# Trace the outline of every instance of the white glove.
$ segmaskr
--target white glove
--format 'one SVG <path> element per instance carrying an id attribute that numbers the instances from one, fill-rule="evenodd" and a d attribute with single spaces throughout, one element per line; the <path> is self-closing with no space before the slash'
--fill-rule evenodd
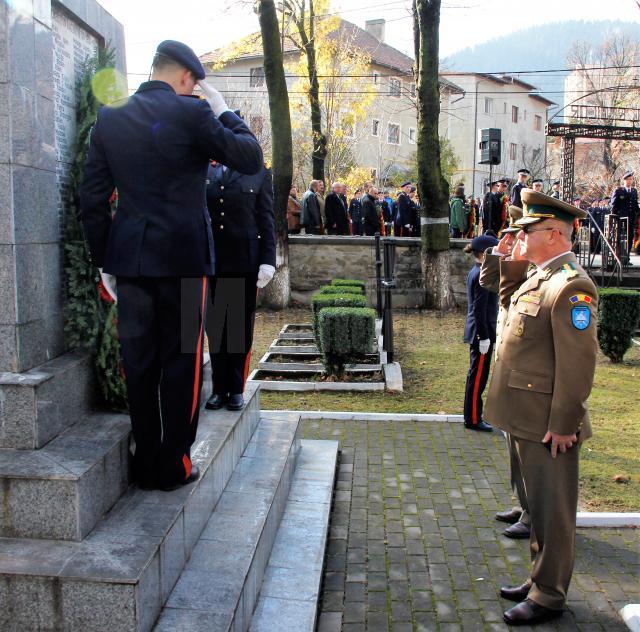
<path id="1" fill-rule="evenodd" d="M 216 117 L 218 117 L 223 113 L 230 110 L 224 99 L 218 90 L 203 80 L 199 80 L 198 84 L 201 88 L 207 101 Z"/>
<path id="2" fill-rule="evenodd" d="M 256 284 L 258 288 L 263 288 L 270 282 L 273 277 L 275 273 L 275 267 L 268 264 L 260 264 L 259 269 L 257 282 Z"/>
<path id="3" fill-rule="evenodd" d="M 405 228 L 411 228 L 411 225 L 409 224 L 404 225 Z"/>
<path id="4" fill-rule="evenodd" d="M 117 302 L 116 283 L 116 277 L 110 274 L 102 272 L 102 268 L 98 268 L 100 273 L 102 282 L 107 292 L 115 302 Z"/>
<path id="5" fill-rule="evenodd" d="M 482 355 L 484 355 L 488 352 L 490 345 L 491 344 L 489 339 L 479 340 L 479 350 Z"/>

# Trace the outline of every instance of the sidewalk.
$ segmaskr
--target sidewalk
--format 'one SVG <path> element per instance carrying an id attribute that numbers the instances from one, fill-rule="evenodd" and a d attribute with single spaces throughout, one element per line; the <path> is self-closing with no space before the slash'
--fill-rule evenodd
<path id="1" fill-rule="evenodd" d="M 332 518 L 318 632 L 438 631 L 507 630 L 501 613 L 512 604 L 498 597 L 499 586 L 519 584 L 528 577 L 529 564 L 528 541 L 512 541 L 501 535 L 502 525 L 494 520 L 495 512 L 512 506 L 506 449 L 501 434 L 471 433 L 458 423 L 322 421 L 305 423 L 305 438 L 339 439 L 342 453 Z M 576 567 L 568 601 L 569 609 L 558 623 L 536 626 L 535 630 L 626 631 L 617 611 L 626 604 L 640 601 L 640 574 L 637 530 L 584 529 L 578 531 Z"/>

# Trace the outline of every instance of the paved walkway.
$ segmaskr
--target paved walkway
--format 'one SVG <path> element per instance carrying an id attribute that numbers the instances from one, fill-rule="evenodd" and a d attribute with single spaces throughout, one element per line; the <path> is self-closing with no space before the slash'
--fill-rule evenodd
<path id="1" fill-rule="evenodd" d="M 511 507 L 506 447 L 500 433 L 488 435 L 466 431 L 461 424 L 430 422 L 349 422 L 321 420 L 305 422 L 306 438 L 339 439 L 342 452 L 331 526 L 318 632 L 405 631 L 435 632 L 506 630 L 501 613 L 512 604 L 498 597 L 499 586 L 518 584 L 528 576 L 529 562 L 528 541 L 512 541 L 501 535 L 501 526 L 493 518 L 496 511 Z M 536 626 L 536 632 L 547 630 L 613 631 L 626 630 L 616 611 L 627 603 L 640 601 L 640 578 L 638 530 L 582 530 L 578 532 L 576 569 L 570 591 L 569 610 L 557 624 Z"/>

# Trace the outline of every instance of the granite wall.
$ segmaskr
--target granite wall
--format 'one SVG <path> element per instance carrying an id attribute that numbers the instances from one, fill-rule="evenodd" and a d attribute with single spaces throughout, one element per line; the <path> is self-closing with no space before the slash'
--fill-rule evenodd
<path id="1" fill-rule="evenodd" d="M 350 278 L 367 280 L 369 302 L 375 305 L 375 283 L 376 275 L 374 237 L 354 237 L 308 236 L 290 236 L 289 257 L 292 298 L 305 304 L 309 304 L 311 295 L 321 286 L 328 283 L 334 278 Z M 395 272 L 397 287 L 394 291 L 393 304 L 397 307 L 415 308 L 424 306 L 420 259 L 420 241 L 417 237 L 397 239 Z M 472 265 L 471 257 L 461 250 L 468 240 L 450 240 L 451 276 L 455 297 L 459 305 L 466 305 L 466 277 Z"/>
<path id="2" fill-rule="evenodd" d="M 61 275 L 62 263 L 61 254 L 60 173 L 66 168 L 60 158 L 61 142 L 73 134 L 74 72 L 78 70 L 78 52 L 75 40 L 57 28 L 63 21 L 96 42 L 110 43 L 116 50 L 117 68 L 125 73 L 124 28 L 94 0 L 2 0 L 0 4 L 0 372 L 22 372 L 40 364 L 64 352 Z M 57 86 L 59 69 L 55 59 L 70 61 L 70 75 L 66 77 L 61 90 Z"/>

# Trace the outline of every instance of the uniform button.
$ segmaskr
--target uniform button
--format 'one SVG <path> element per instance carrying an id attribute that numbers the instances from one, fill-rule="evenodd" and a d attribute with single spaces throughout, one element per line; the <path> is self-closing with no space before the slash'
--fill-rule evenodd
<path id="1" fill-rule="evenodd" d="M 253 193 L 254 192 L 253 189 L 250 189 L 250 192 Z"/>
<path id="2" fill-rule="evenodd" d="M 221 224 L 219 228 L 222 230 L 224 229 L 224 226 L 222 225 Z"/>
<path id="3" fill-rule="evenodd" d="M 533 385 L 529 383 L 528 385 L 527 383 L 527 387 L 529 388 L 532 388 Z"/>
<path id="4" fill-rule="evenodd" d="M 224 201 L 221 197 L 219 201 L 222 205 L 224 202 Z"/>
<path id="5" fill-rule="evenodd" d="M 222 212 L 219 214 L 223 217 L 224 216 L 224 212 Z"/>
<path id="6" fill-rule="evenodd" d="M 220 189 L 223 190 L 225 189 L 225 187 L 221 185 Z"/>

